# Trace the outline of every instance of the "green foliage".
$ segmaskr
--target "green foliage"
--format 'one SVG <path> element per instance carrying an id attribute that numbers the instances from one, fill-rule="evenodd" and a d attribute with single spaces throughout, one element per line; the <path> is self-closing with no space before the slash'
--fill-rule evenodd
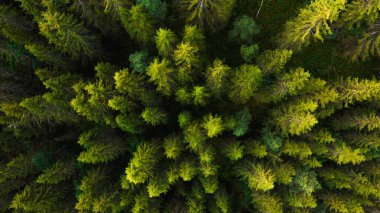
<path id="1" fill-rule="evenodd" d="M 144 7 L 148 13 L 153 19 L 164 20 L 167 12 L 167 3 L 159 0 L 137 0 L 136 3 L 140 5 L 144 6 Z"/>
<path id="2" fill-rule="evenodd" d="M 253 60 L 258 54 L 259 50 L 259 46 L 256 44 L 252 44 L 254 45 L 242 45 L 240 49 L 240 53 L 243 60 L 247 63 L 251 63 Z"/>
<path id="3" fill-rule="evenodd" d="M 262 74 L 260 69 L 256 66 L 244 64 L 239 67 L 239 69 L 234 72 L 232 77 L 231 80 L 231 86 L 229 96 L 230 99 L 238 103 L 244 103 L 248 102 L 251 97 L 253 97 L 255 91 L 261 86 L 262 78 Z"/>
<path id="4" fill-rule="evenodd" d="M 254 1 L 214 0 L 187 0 L 173 1 L 151 0 L 72 0 L 5 0 L 0 3 L 0 212 L 99 212 L 104 213 L 143 212 L 261 212 L 265 213 L 300 212 L 376 212 L 380 204 L 380 170 L 378 165 L 380 141 L 380 85 L 378 75 L 379 0 Z"/>
<path id="5" fill-rule="evenodd" d="M 332 0 L 323 0 L 321 1 L 313 1 L 306 7 L 300 10 L 297 17 L 293 20 L 289 21 L 286 23 L 284 32 L 283 32 L 279 41 L 281 47 L 290 49 L 295 50 L 299 50 L 303 47 L 309 45 L 313 41 L 319 40 L 323 41 L 325 37 L 332 34 L 331 23 L 337 20 L 341 11 L 345 8 L 346 0 L 340 0 L 336 1 Z"/>
<path id="6" fill-rule="evenodd" d="M 96 53 L 97 47 L 95 46 L 98 42 L 96 37 L 91 35 L 90 31 L 86 29 L 82 23 L 78 23 L 74 17 L 75 16 L 60 13 L 58 12 L 49 12 L 51 11 L 42 13 L 43 19 L 38 23 L 40 31 L 50 42 L 60 49 L 65 53 L 70 53 L 74 57 L 79 57 L 83 53 L 90 57 L 94 57 Z"/>
<path id="7" fill-rule="evenodd" d="M 283 212 L 283 204 L 278 196 L 269 194 L 267 193 L 254 193 L 252 196 L 252 201 L 257 207 L 258 211 L 262 213 L 266 212 L 281 213 Z"/>
<path id="8" fill-rule="evenodd" d="M 197 150 L 201 148 L 202 147 L 204 142 L 206 139 L 206 135 L 202 132 L 202 128 L 201 124 L 194 122 L 185 127 L 184 132 L 184 139 L 188 144 L 189 142 L 189 147 L 193 150 Z"/>
<path id="9" fill-rule="evenodd" d="M 243 159 L 244 148 L 240 143 L 239 141 L 231 141 L 227 143 L 223 149 L 223 151 L 227 157 L 228 158 L 233 161 L 236 161 L 241 159 L 242 157 Z"/>
<path id="10" fill-rule="evenodd" d="M 175 51 L 174 52 L 174 56 L 173 56 L 175 63 L 175 65 L 179 67 L 178 74 L 177 72 L 177 77 L 179 81 L 184 83 L 192 80 L 192 73 L 194 68 L 198 66 L 199 60 L 198 53 L 199 49 L 196 46 L 192 45 L 188 42 L 181 42 L 177 47 Z"/>
<path id="11" fill-rule="evenodd" d="M 190 125 L 191 118 L 191 114 L 189 112 L 185 111 L 186 112 L 181 112 L 178 116 L 178 123 L 181 128 L 183 128 L 187 126 L 189 123 Z"/>
<path id="12" fill-rule="evenodd" d="M 161 28 L 157 30 L 157 32 L 155 38 L 156 48 L 157 46 L 158 51 L 162 56 L 167 57 L 171 56 L 173 54 L 174 48 L 177 42 L 177 38 L 175 34 L 169 29 L 165 29 Z"/>
<path id="13" fill-rule="evenodd" d="M 183 148 L 182 139 L 177 135 L 170 135 L 164 139 L 164 143 L 163 145 L 165 150 L 165 154 L 167 158 L 172 159 L 176 159 L 180 156 L 182 152 L 184 147 Z"/>
<path id="14" fill-rule="evenodd" d="M 68 160 L 67 162 L 59 161 L 55 163 L 50 167 L 44 170 L 43 174 L 39 175 L 37 179 L 36 180 L 37 183 L 44 184 L 56 184 L 62 181 L 64 181 L 70 178 L 74 173 L 75 172 L 74 163 L 72 160 Z"/>
<path id="15" fill-rule="evenodd" d="M 246 108 L 244 108 L 244 109 L 236 113 L 235 114 L 234 116 L 235 124 L 233 128 L 233 134 L 238 137 L 241 136 L 245 135 L 247 133 L 249 129 L 249 125 L 251 121 L 251 115 L 248 109 Z"/>
<path id="16" fill-rule="evenodd" d="M 278 152 L 282 146 L 282 139 L 279 137 L 273 134 L 269 129 L 265 128 L 262 131 L 262 139 L 263 141 L 266 145 L 268 149 L 274 152 Z"/>
<path id="17" fill-rule="evenodd" d="M 221 117 L 217 115 L 213 116 L 214 115 L 210 114 L 209 115 L 204 117 L 204 121 L 203 126 L 207 131 L 207 135 L 210 139 L 211 138 L 215 137 L 222 133 L 223 129 L 222 117 L 221 119 Z"/>
<path id="18" fill-rule="evenodd" d="M 175 79 L 173 78 L 174 70 L 174 69 L 170 67 L 170 61 L 166 59 L 165 58 L 161 60 L 161 62 L 156 58 L 149 66 L 147 70 L 147 75 L 150 76 L 150 81 L 154 82 L 155 83 L 157 87 L 157 91 L 161 92 L 165 95 L 170 95 L 172 92 L 174 86 L 175 88 Z"/>
<path id="19" fill-rule="evenodd" d="M 205 106 L 210 95 L 205 87 L 201 86 L 195 86 L 193 89 L 192 93 L 193 101 L 194 105 L 198 105 Z"/>
<path id="20" fill-rule="evenodd" d="M 304 169 L 300 169 L 296 171 L 296 174 L 291 184 L 294 188 L 294 190 L 305 192 L 305 193 L 310 194 L 316 191 L 317 190 L 321 189 L 321 186 L 317 179 L 316 173 L 313 171 L 309 171 Z"/>
<path id="21" fill-rule="evenodd" d="M 244 43 L 250 43 L 253 41 L 253 37 L 258 34 L 260 33 L 260 29 L 253 19 L 247 15 L 243 15 L 243 16 L 238 17 L 234 20 L 232 29 L 229 32 L 229 39 Z"/>
<path id="22" fill-rule="evenodd" d="M 126 9 L 121 10 L 121 21 L 124 27 L 130 36 L 130 37 L 143 44 L 145 44 L 150 41 L 153 36 L 154 32 L 154 27 L 151 19 L 148 14 L 144 11 L 144 7 L 141 5 L 134 5 L 127 11 L 124 10 Z"/>
<path id="23" fill-rule="evenodd" d="M 213 61 L 213 66 L 209 67 L 207 70 L 206 76 L 207 86 L 210 91 L 216 96 L 220 96 L 224 92 L 227 82 L 227 77 L 228 77 L 231 70 L 230 66 L 224 65 L 222 61 L 218 59 L 217 59 Z"/>
<path id="24" fill-rule="evenodd" d="M 131 63 L 131 68 L 137 72 L 141 73 L 145 72 L 148 66 L 148 52 L 144 50 L 140 51 L 138 51 L 134 53 L 129 56 L 129 60 Z"/>
<path id="25" fill-rule="evenodd" d="M 196 46 L 200 51 L 204 50 L 206 44 L 205 43 L 205 39 L 206 39 L 202 31 L 197 26 L 193 25 L 185 25 L 184 33 L 183 38 L 183 42 L 187 42 L 194 46 Z"/>
<path id="26" fill-rule="evenodd" d="M 270 190 L 274 188 L 275 177 L 272 170 L 268 168 L 261 164 L 257 164 L 252 162 L 248 162 L 247 165 L 242 166 L 242 168 L 240 168 L 238 173 L 239 173 L 242 178 L 247 182 L 250 189 L 264 192 Z"/>
<path id="27" fill-rule="evenodd" d="M 306 132 L 310 131 L 312 127 L 318 123 L 318 119 L 311 113 L 315 111 L 318 106 L 316 102 L 310 101 L 305 102 L 297 102 L 291 104 L 285 108 L 278 110 L 274 111 L 273 115 L 279 128 L 281 129 L 283 134 L 299 135 Z"/>
<path id="28" fill-rule="evenodd" d="M 281 50 L 275 49 L 277 50 L 267 50 L 262 53 L 258 58 L 258 64 L 261 70 L 266 74 L 270 74 L 274 73 L 275 74 L 279 74 L 284 68 L 286 64 L 290 59 L 292 55 L 292 51 L 290 50 Z"/>
<path id="29" fill-rule="evenodd" d="M 51 185 L 39 184 L 33 184 L 25 187 L 23 191 L 16 195 L 12 201 L 11 207 L 16 210 L 20 210 L 32 212 L 45 212 L 58 211 L 62 210 L 58 204 L 57 206 L 57 202 L 62 199 L 64 195 L 62 191 L 58 190 Z"/>
<path id="30" fill-rule="evenodd" d="M 187 15 L 187 21 L 189 22 L 198 24 L 202 28 L 204 28 L 213 32 L 219 30 L 225 26 L 231 14 L 235 1 L 233 0 L 220 0 L 216 1 L 204 0 L 186 0 L 181 3 L 181 7 Z"/>
<path id="31" fill-rule="evenodd" d="M 158 147 L 154 146 L 153 144 L 143 143 L 138 146 L 136 151 L 134 152 L 133 157 L 130 162 L 125 172 L 126 174 L 126 179 L 132 183 L 137 184 L 146 182 L 148 178 L 152 177 L 153 175 L 153 169 L 154 169 L 156 164 L 157 164 L 160 157 L 160 153 Z"/>
<path id="32" fill-rule="evenodd" d="M 165 124 L 167 121 L 167 113 L 166 113 L 161 110 L 157 108 L 148 107 L 150 108 L 145 108 L 141 115 L 144 120 L 149 124 L 153 126 L 155 126 L 159 124 Z"/>

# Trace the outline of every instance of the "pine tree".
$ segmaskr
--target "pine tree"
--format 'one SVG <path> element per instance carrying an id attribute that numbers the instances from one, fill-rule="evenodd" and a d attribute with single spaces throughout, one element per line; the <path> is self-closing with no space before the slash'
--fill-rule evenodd
<path id="1" fill-rule="evenodd" d="M 165 58 L 160 61 L 156 58 L 149 66 L 147 70 L 147 75 L 150 76 L 150 81 L 154 82 L 157 86 L 157 91 L 161 92 L 165 95 L 169 95 L 171 94 L 176 83 L 174 77 L 173 78 L 174 70 L 174 69 L 170 67 L 170 61 L 166 59 Z"/>
<path id="2" fill-rule="evenodd" d="M 242 167 L 239 172 L 240 176 L 246 181 L 248 182 L 248 185 L 250 189 L 257 191 L 262 191 L 264 192 L 270 190 L 274 188 L 274 185 L 275 177 L 272 170 L 259 163 L 249 162 L 247 162 L 247 165 L 242 166 Z"/>
<path id="3" fill-rule="evenodd" d="M 230 70 L 231 70 L 229 66 L 225 65 L 224 65 L 222 61 L 218 59 L 217 59 L 213 61 L 213 66 L 208 68 L 206 75 L 207 86 L 208 88 L 212 93 L 214 95 L 218 97 L 224 92 L 227 82 L 227 78 L 229 75 Z"/>
<path id="4" fill-rule="evenodd" d="M 24 190 L 15 196 L 12 202 L 11 207 L 16 210 L 20 210 L 32 212 L 41 212 L 60 211 L 64 212 L 67 207 L 61 205 L 65 204 L 65 202 L 61 202 L 64 200 L 64 192 L 55 187 L 50 185 L 38 184 L 32 184 L 25 187 Z M 60 203 L 60 205 L 56 204 Z"/>
<path id="5" fill-rule="evenodd" d="M 177 75 L 179 76 L 177 77 L 179 81 L 184 83 L 192 80 L 192 72 L 193 74 L 195 68 L 198 66 L 199 60 L 198 52 L 199 50 L 197 47 L 192 45 L 188 42 L 183 42 L 178 45 L 176 50 L 174 52 L 174 56 L 173 56 L 175 63 L 175 65 L 179 67 Z"/>
<path id="6" fill-rule="evenodd" d="M 231 80 L 231 86 L 229 94 L 229 98 L 233 101 L 235 101 L 239 103 L 244 103 L 248 102 L 251 97 L 253 97 L 255 91 L 261 86 L 262 76 L 261 70 L 256 66 L 244 64 L 244 65 L 240 66 L 239 69 L 234 72 L 232 77 Z"/>
<path id="7" fill-rule="evenodd" d="M 191 23 L 195 23 L 202 28 L 209 30 L 212 32 L 219 30 L 225 26 L 228 20 L 231 15 L 231 12 L 234 6 L 235 2 L 234 0 L 220 0 L 216 1 L 202 0 L 185 0 L 180 3 L 180 7 L 186 15 L 186 20 Z"/>
<path id="8" fill-rule="evenodd" d="M 159 29 L 158 29 L 156 34 L 155 41 L 158 51 L 162 56 L 167 57 L 171 56 L 173 53 L 175 45 L 177 42 L 177 38 L 175 34 L 169 29 L 165 29 L 161 28 Z"/>
<path id="9" fill-rule="evenodd" d="M 134 5 L 127 11 L 124 9 L 121 10 L 121 21 L 124 27 L 130 36 L 130 37 L 143 44 L 149 43 L 152 37 L 153 37 L 154 31 L 154 27 L 151 19 L 147 13 L 144 10 L 142 5 Z"/>
<path id="10" fill-rule="evenodd" d="M 127 148 L 126 144 L 124 141 L 125 139 L 119 137 L 112 131 L 96 132 L 95 130 L 93 131 L 87 132 L 80 136 L 78 143 L 83 146 L 86 150 L 80 153 L 77 160 L 84 163 L 90 163 L 94 164 L 101 163 L 106 163 L 110 161 L 114 160 L 125 153 Z M 113 137 L 107 137 L 107 135 L 113 135 Z"/>
<path id="11" fill-rule="evenodd" d="M 284 32 L 283 32 L 279 41 L 280 47 L 295 50 L 299 50 L 303 47 L 308 46 L 311 42 L 319 40 L 323 41 L 325 37 L 332 34 L 331 23 L 337 20 L 341 11 L 345 9 L 346 0 L 337 1 L 329 0 L 323 0 L 321 1 L 314 1 L 310 3 L 307 7 L 301 9 L 296 18 L 286 23 Z"/>
<path id="12" fill-rule="evenodd" d="M 148 52 L 144 50 L 133 53 L 129 56 L 129 60 L 131 63 L 131 68 L 137 72 L 142 73 L 147 69 L 148 65 Z"/>
<path id="13" fill-rule="evenodd" d="M 223 129 L 223 125 L 222 120 L 217 114 L 215 117 L 211 114 L 209 115 L 204 117 L 204 123 L 203 125 L 204 127 L 207 131 L 207 136 L 211 138 L 212 138 L 222 133 Z"/>
<path id="14" fill-rule="evenodd" d="M 133 2 L 122 0 L 43 0 L 5 0 L 0 6 L 0 212 L 225 212 L 376 212 L 380 206 L 379 131 L 380 85 L 377 79 L 377 22 L 379 11 L 379 0 L 359 1 L 324 0 L 307 2 L 258 1 L 251 3 L 229 1 L 197 1 L 167 2 L 159 0 L 140 0 Z M 232 13 L 235 20 L 227 21 Z"/>
<path id="15" fill-rule="evenodd" d="M 137 0 L 137 4 L 142 5 L 143 5 L 146 10 L 153 19 L 164 20 L 167 12 L 167 4 L 168 3 L 157 0 Z"/>
<path id="16" fill-rule="evenodd" d="M 65 53 L 70 53 L 73 57 L 78 58 L 82 52 L 87 56 L 91 58 L 96 55 L 99 48 L 95 46 L 99 43 L 98 38 L 92 34 L 89 30 L 84 27 L 83 23 L 79 23 L 75 20 L 74 16 L 54 11 L 47 11 L 42 14 L 43 19 L 37 23 L 41 33 L 54 45 Z"/>
<path id="17" fill-rule="evenodd" d="M 260 29 L 258 26 L 251 17 L 244 15 L 236 18 L 233 23 L 233 27 L 229 32 L 229 38 L 238 42 L 247 43 L 251 43 L 253 39 L 254 36 L 260 33 Z"/>
<path id="18" fill-rule="evenodd" d="M 126 179 L 132 183 L 137 184 L 146 182 L 148 178 L 152 177 L 153 173 L 153 169 L 158 162 L 158 161 L 160 157 L 160 153 L 158 147 L 154 146 L 153 144 L 143 143 L 138 146 L 136 151 L 134 154 L 132 159 L 125 172 L 126 174 Z"/>
<path id="19" fill-rule="evenodd" d="M 165 124 L 167 121 L 167 113 L 157 108 L 155 108 L 149 107 L 151 108 L 147 108 L 143 111 L 141 115 L 145 121 L 149 124 L 153 126 L 155 126 L 159 124 Z"/>
<path id="20" fill-rule="evenodd" d="M 270 74 L 274 73 L 275 74 L 279 74 L 284 68 L 286 64 L 290 59 L 292 55 L 292 51 L 290 50 L 281 50 L 278 49 L 274 50 L 267 50 L 262 53 L 258 58 L 258 64 L 261 70 L 266 74 Z"/>
<path id="21" fill-rule="evenodd" d="M 256 44 L 252 44 L 254 45 L 242 45 L 240 49 L 240 53 L 242 58 L 243 58 L 244 62 L 249 63 L 251 63 L 253 60 L 258 54 L 259 50 L 259 46 Z"/>

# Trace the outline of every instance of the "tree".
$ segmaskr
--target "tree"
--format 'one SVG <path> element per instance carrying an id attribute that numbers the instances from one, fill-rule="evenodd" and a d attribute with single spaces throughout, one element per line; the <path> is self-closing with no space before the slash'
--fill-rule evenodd
<path id="1" fill-rule="evenodd" d="M 251 17 L 244 15 L 236 18 L 233 23 L 233 28 L 229 31 L 229 35 L 228 33 L 230 39 L 238 42 L 247 43 L 251 43 L 254 36 L 260 33 L 260 28 L 259 28 Z"/>
<path id="2" fill-rule="evenodd" d="M 144 12 L 143 7 L 142 5 L 134 5 L 127 11 L 124 10 L 126 9 L 121 10 L 121 21 L 124 27 L 130 36 L 130 37 L 143 44 L 150 42 L 150 40 L 153 36 L 154 32 L 154 27 L 151 19 L 148 14 Z"/>
<path id="3" fill-rule="evenodd" d="M 220 97 L 220 96 L 225 88 L 227 83 L 227 78 L 229 75 L 230 70 L 231 70 L 229 66 L 225 65 L 224 65 L 222 61 L 218 59 L 217 59 L 213 61 L 213 66 L 208 68 L 206 74 L 206 81 L 208 89 L 210 90 L 212 94 L 218 97 Z"/>
<path id="4" fill-rule="evenodd" d="M 250 5 L 240 0 L 233 9 L 231 0 L 166 2 L 159 0 L 139 0 L 135 2 L 124 0 L 17 0 L 0 2 L 0 212 L 158 212 L 275 212 L 375 212 L 380 206 L 380 169 L 378 165 L 380 141 L 380 86 L 378 78 L 377 21 L 380 11 L 379 0 L 360 1 L 323 0 L 307 2 L 295 1 L 257 1 Z M 222 30 L 232 12 L 235 18 L 228 29 Z M 354 55 L 364 60 L 351 61 Z M 180 19 L 182 15 L 192 20 Z"/>
<path id="5" fill-rule="evenodd" d="M 195 105 L 205 106 L 207 104 L 207 100 L 210 96 L 206 88 L 202 86 L 194 86 L 192 94 L 194 106 Z"/>
<path id="6" fill-rule="evenodd" d="M 42 14 L 43 19 L 38 23 L 39 28 L 41 33 L 53 44 L 64 52 L 66 53 L 70 53 L 73 57 L 78 58 L 82 52 L 87 56 L 91 58 L 97 54 L 98 47 L 95 46 L 99 43 L 96 36 L 92 35 L 89 30 L 85 28 L 83 23 L 78 23 L 72 15 L 63 14 L 58 12 L 47 11 Z"/>
<path id="7" fill-rule="evenodd" d="M 144 50 L 140 51 L 138 51 L 134 53 L 129 56 L 129 60 L 131 63 L 131 68 L 137 72 L 141 73 L 145 72 L 148 66 L 148 52 Z"/>
<path id="8" fill-rule="evenodd" d="M 137 184 L 146 182 L 148 178 L 152 177 L 153 173 L 153 169 L 158 162 L 160 158 L 160 152 L 157 146 L 155 146 L 152 144 L 144 143 L 142 143 L 138 145 L 136 152 L 134 152 L 133 157 L 131 161 L 125 171 L 127 180 L 134 184 Z"/>
<path id="9" fill-rule="evenodd" d="M 231 79 L 231 85 L 229 89 L 229 97 L 232 101 L 236 101 L 238 103 L 245 103 L 252 97 L 253 97 L 254 92 L 260 87 L 262 79 L 262 75 L 261 71 L 257 66 L 244 64 L 239 67 L 239 69 L 234 72 Z"/>
<path id="10" fill-rule="evenodd" d="M 144 110 L 141 115 L 145 121 L 149 124 L 153 126 L 155 126 L 159 124 L 165 124 L 167 121 L 167 113 L 166 113 L 161 110 L 157 108 L 155 108 L 149 107 Z"/>
<path id="11" fill-rule="evenodd" d="M 318 40 L 323 41 L 325 37 L 332 34 L 331 26 L 330 24 L 338 19 L 340 13 L 345 7 L 346 1 L 342 0 L 336 1 L 326 0 L 321 1 L 314 1 L 305 8 L 301 9 L 297 17 L 293 20 L 289 21 L 286 23 L 284 32 L 283 32 L 279 41 L 280 47 L 295 50 L 299 50 L 303 47 L 309 45 L 312 41 L 316 41 Z"/>
<path id="12" fill-rule="evenodd" d="M 204 127 L 207 131 L 207 136 L 211 138 L 212 138 L 222 133 L 223 129 L 223 125 L 222 120 L 219 116 L 216 115 L 215 117 L 211 114 L 209 115 L 204 117 L 204 123 L 203 125 Z"/>
<path id="13" fill-rule="evenodd" d="M 205 47 L 205 37 L 201 29 L 194 25 L 185 25 L 184 33 L 183 38 L 183 42 L 187 42 L 194 46 L 195 46 L 201 51 L 203 51 Z"/>
<path id="14" fill-rule="evenodd" d="M 293 96 L 297 94 L 305 85 L 308 81 L 310 75 L 309 73 L 304 71 L 301 67 L 297 69 L 291 70 L 290 73 L 287 73 L 281 76 L 276 83 L 271 92 L 271 98 L 273 102 L 277 102 L 281 100 L 282 99 L 286 98 L 286 96 Z"/>
<path id="15" fill-rule="evenodd" d="M 167 12 L 167 6 L 166 2 L 163 2 L 159 0 L 137 0 L 137 4 L 142 5 L 153 19 L 164 20 Z"/>
<path id="16" fill-rule="evenodd" d="M 216 1 L 202 0 L 197 0 L 193 1 L 188 0 L 181 2 L 180 6 L 185 13 L 188 13 L 186 18 L 188 22 L 196 24 L 203 28 L 212 32 L 221 29 L 227 22 L 231 14 L 231 12 L 234 6 L 235 2 L 234 0 L 220 0 Z"/>
<path id="17" fill-rule="evenodd" d="M 267 169 L 266 167 L 261 164 L 256 164 L 252 162 L 248 162 L 247 165 L 242 166 L 242 167 L 243 168 L 239 169 L 239 174 L 244 180 L 248 182 L 248 185 L 250 189 L 264 192 L 270 190 L 274 188 L 274 184 L 275 178 L 273 173 L 271 169 Z"/>
<path id="18" fill-rule="evenodd" d="M 173 58 L 175 62 L 176 66 L 178 66 L 179 67 L 177 75 L 178 81 L 182 82 L 184 83 L 192 80 L 192 74 L 199 63 L 199 58 L 198 53 L 199 49 L 195 46 L 192 45 L 188 42 L 182 42 L 176 47 L 178 48 L 174 51 L 174 55 Z"/>
<path id="19" fill-rule="evenodd" d="M 173 78 L 174 73 L 174 69 L 170 67 L 170 61 L 166 59 L 165 58 L 161 60 L 161 62 L 156 58 L 149 66 L 147 70 L 147 75 L 150 76 L 150 81 L 154 82 L 157 86 L 157 91 L 160 91 L 162 94 L 167 95 L 171 95 L 172 91 L 173 91 L 176 84 L 174 77 Z"/>
<path id="20" fill-rule="evenodd" d="M 295 135 L 299 135 L 310 131 L 312 127 L 318 123 L 317 118 L 311 113 L 316 110 L 318 106 L 316 102 L 310 101 L 305 102 L 297 102 L 290 105 L 286 108 L 274 111 L 273 115 L 276 122 L 278 126 L 281 130 L 284 135 L 288 134 Z"/>
<path id="21" fill-rule="evenodd" d="M 110 161 L 114 160 L 125 153 L 127 149 L 127 146 L 123 138 L 119 137 L 112 131 L 106 131 L 98 132 L 95 130 L 89 132 L 83 133 L 80 137 L 78 143 L 86 149 L 80 153 L 77 160 L 84 163 L 90 163 L 94 164 L 101 163 L 106 163 Z M 107 137 L 108 134 L 114 137 Z"/>
<path id="22" fill-rule="evenodd" d="M 286 64 L 290 59 L 292 55 L 292 51 L 290 50 L 281 50 L 278 49 L 274 50 L 267 50 L 262 53 L 258 58 L 257 60 L 260 68 L 263 72 L 265 74 L 279 74 L 284 68 Z"/>
<path id="23" fill-rule="evenodd" d="M 245 135 L 248 132 L 250 123 L 252 118 L 251 119 L 251 115 L 248 109 L 249 108 L 245 108 L 240 111 L 236 112 L 234 115 L 232 128 L 233 132 L 234 135 L 238 137 L 241 136 Z"/>
<path id="24" fill-rule="evenodd" d="M 63 205 L 66 202 L 60 202 L 60 205 L 57 205 L 57 202 L 64 200 L 64 192 L 60 191 L 61 190 L 54 189 L 54 187 L 50 185 L 40 184 L 33 184 L 25 187 L 23 191 L 15 196 L 12 202 L 11 207 L 16 210 L 32 211 L 41 212 L 57 211 L 64 210 L 68 208 Z"/>
<path id="25" fill-rule="evenodd" d="M 258 55 L 259 47 L 257 44 L 252 44 L 254 45 L 242 45 L 240 49 L 240 53 L 242 58 L 243 58 L 244 62 L 249 63 L 251 63 L 256 56 Z"/>
<path id="26" fill-rule="evenodd" d="M 175 34 L 169 29 L 165 29 L 161 28 L 157 30 L 157 32 L 155 38 L 156 48 L 157 46 L 158 51 L 162 56 L 167 57 L 171 56 L 173 54 L 174 48 L 177 42 L 177 38 Z"/>

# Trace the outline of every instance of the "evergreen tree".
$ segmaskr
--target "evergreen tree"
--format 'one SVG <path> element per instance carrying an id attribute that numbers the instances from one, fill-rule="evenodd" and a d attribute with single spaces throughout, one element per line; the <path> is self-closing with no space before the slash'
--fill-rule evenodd
<path id="1" fill-rule="evenodd" d="M 257 66 L 244 64 L 239 67 L 239 69 L 234 72 L 232 77 L 231 80 L 231 86 L 229 95 L 230 99 L 239 103 L 246 103 L 253 95 L 256 90 L 260 87 L 262 79 L 262 75 L 261 71 Z"/>
<path id="2" fill-rule="evenodd" d="M 220 0 L 216 1 L 204 0 L 184 0 L 180 2 L 180 6 L 187 16 L 186 18 L 188 22 L 196 24 L 202 28 L 204 28 L 213 32 L 220 29 L 224 27 L 230 16 L 235 3 L 235 0 Z"/>
<path id="3" fill-rule="evenodd" d="M 253 36 L 254 36 L 260 33 L 260 29 L 251 17 L 245 15 L 235 19 L 233 23 L 233 27 L 229 32 L 229 38 L 236 41 L 241 42 L 248 43 L 252 42 Z"/>
<path id="4" fill-rule="evenodd" d="M 380 170 L 378 165 L 380 141 L 380 84 L 378 78 L 378 36 L 379 0 L 322 0 L 309 2 L 261 1 L 182 1 L 140 0 L 133 2 L 122 0 L 43 0 L 5 0 L 0 3 L 0 212 L 232 212 L 376 212 L 380 207 Z M 233 13 L 235 20 L 227 21 Z"/>
<path id="5" fill-rule="evenodd" d="M 98 45 L 97 37 L 90 33 L 90 31 L 84 27 L 83 23 L 78 23 L 72 15 L 63 14 L 58 12 L 48 11 L 42 14 L 43 19 L 38 23 L 39 28 L 41 33 L 53 44 L 64 52 L 69 53 L 74 57 L 79 57 L 81 53 L 84 53 L 86 56 L 91 57 L 95 56 L 96 52 L 99 48 L 95 46 Z"/>
<path id="6" fill-rule="evenodd" d="M 166 29 L 160 28 L 157 32 L 155 39 L 157 50 L 158 48 L 158 51 L 162 56 L 167 57 L 171 56 L 173 53 L 175 45 L 177 41 L 176 35 L 169 29 Z"/>
<path id="7" fill-rule="evenodd" d="M 312 41 L 317 40 L 323 41 L 325 37 L 332 34 L 331 26 L 330 24 L 338 19 L 340 13 L 345 7 L 346 1 L 342 0 L 338 1 L 325 0 L 321 1 L 314 1 L 306 7 L 300 10 L 299 14 L 295 19 L 290 21 L 286 23 L 284 31 L 279 42 L 281 47 L 296 50 L 298 50 L 302 47 L 309 45 Z"/>
<path id="8" fill-rule="evenodd" d="M 145 44 L 151 40 L 153 36 L 154 32 L 154 27 L 151 19 L 148 14 L 144 11 L 144 9 L 142 5 L 134 5 L 127 11 L 124 9 L 121 10 L 121 21 L 124 27 L 130 36 L 130 37 L 143 44 Z"/>

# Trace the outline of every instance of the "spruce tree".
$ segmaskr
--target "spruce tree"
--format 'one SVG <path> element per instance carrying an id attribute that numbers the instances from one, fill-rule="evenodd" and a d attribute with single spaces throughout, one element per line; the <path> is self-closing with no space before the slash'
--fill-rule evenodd
<path id="1" fill-rule="evenodd" d="M 307 2 L 259 1 L 186 1 L 139 0 L 134 2 L 123 0 L 84 1 L 80 0 L 6 0 L 0 4 L 0 212 L 264 212 L 377 212 L 380 208 L 380 170 L 378 165 L 380 141 L 380 82 L 378 78 L 378 34 L 379 0 L 359 1 L 323 0 Z"/>

